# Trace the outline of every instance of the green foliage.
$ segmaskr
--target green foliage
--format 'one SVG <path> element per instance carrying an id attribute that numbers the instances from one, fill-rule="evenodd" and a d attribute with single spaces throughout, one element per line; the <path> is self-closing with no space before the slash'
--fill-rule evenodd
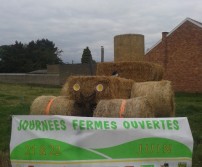
<path id="1" fill-rule="evenodd" d="M 43 40 L 32 41 L 27 44 L 21 44 L 23 43 L 17 41 L 12 45 L 8 45 L 0 46 L 0 72 L 10 73 L 15 72 L 15 73 L 19 72 L 29 72 L 35 70 L 47 68 L 46 67 L 47 64 L 59 64 L 63 63 L 60 57 L 62 51 L 57 48 L 53 42 L 46 39 L 41 39 Z"/>
<path id="2" fill-rule="evenodd" d="M 95 60 L 92 59 L 92 57 L 90 49 L 87 47 L 83 50 L 82 58 L 81 59 L 81 63 L 84 64 L 85 63 L 89 64 L 92 63 L 90 64 L 95 63 Z"/>

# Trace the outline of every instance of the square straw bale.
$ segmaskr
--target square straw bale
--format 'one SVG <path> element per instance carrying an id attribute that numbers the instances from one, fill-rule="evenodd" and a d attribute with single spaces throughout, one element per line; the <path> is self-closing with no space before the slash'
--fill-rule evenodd
<path id="1" fill-rule="evenodd" d="M 67 93 L 69 97 L 69 99 L 74 100 L 77 102 L 83 102 L 91 100 L 93 100 L 96 104 L 99 100 L 104 99 L 119 99 L 123 98 L 126 99 L 130 98 L 130 97 L 132 86 L 134 82 L 133 80 L 118 77 L 106 76 L 72 76 L 68 78 L 68 84 Z M 99 92 L 96 88 L 97 84 L 98 86 L 100 84 L 104 85 L 103 86 L 103 90 Z M 77 83 L 80 87 L 81 88 L 77 91 L 74 90 L 73 87 Z"/>
<path id="2" fill-rule="evenodd" d="M 121 62 L 111 63 L 113 62 L 99 63 L 97 64 L 96 75 L 103 76 L 112 76 L 115 72 L 120 77 L 128 79 L 131 79 L 137 82 L 153 81 L 157 81 L 162 80 L 164 70 L 162 66 L 157 64 L 148 62 L 140 61 L 136 61 L 132 62 Z"/>

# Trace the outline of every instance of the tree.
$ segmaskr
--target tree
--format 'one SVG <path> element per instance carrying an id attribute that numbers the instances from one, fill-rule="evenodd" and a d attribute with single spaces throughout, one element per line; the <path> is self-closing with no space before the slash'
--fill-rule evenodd
<path id="1" fill-rule="evenodd" d="M 35 70 L 47 68 L 46 67 L 47 64 L 61 64 L 63 63 L 60 57 L 62 52 L 62 51 L 57 48 L 53 42 L 46 39 L 41 39 L 43 40 L 32 41 L 27 44 L 21 44 L 23 43 L 17 41 L 12 45 L 8 45 L 0 46 L 0 72 L 29 72 Z"/>
<path id="2" fill-rule="evenodd" d="M 92 57 L 90 49 L 87 47 L 83 50 L 82 59 L 81 57 L 81 62 L 82 64 L 87 63 L 88 64 L 92 63 L 96 63 L 95 60 L 92 59 Z"/>
<path id="3" fill-rule="evenodd" d="M 1 60 L 0 63 L 0 68 L 1 72 L 17 72 L 24 71 L 22 70 L 24 66 L 27 62 L 26 61 L 25 48 L 24 48 L 22 43 L 16 41 L 14 45 L 12 45 L 6 46 L 8 45 L 1 46 L 0 53 Z"/>
<path id="4" fill-rule="evenodd" d="M 42 69 L 46 68 L 46 65 L 49 64 L 61 64 L 63 63 L 61 59 L 60 58 L 62 51 L 57 48 L 53 42 L 46 39 L 41 39 L 43 40 L 37 40 L 36 42 L 32 41 L 27 45 L 27 48 L 28 54 L 32 60 L 33 64 L 32 63 L 33 69 Z"/>

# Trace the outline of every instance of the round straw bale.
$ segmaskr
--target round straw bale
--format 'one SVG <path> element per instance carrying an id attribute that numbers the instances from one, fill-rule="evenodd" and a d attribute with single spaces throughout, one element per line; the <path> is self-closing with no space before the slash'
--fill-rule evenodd
<path id="1" fill-rule="evenodd" d="M 105 100 L 101 100 L 98 104 L 94 112 L 94 117 L 103 117 L 122 118 L 120 117 L 129 118 L 141 118 L 154 117 L 153 111 L 151 106 L 149 102 L 146 97 L 136 97 L 138 98 L 126 99 L 119 99 Z"/>
<path id="2" fill-rule="evenodd" d="M 61 96 L 66 96 L 68 99 L 69 95 L 68 92 L 69 85 L 68 87 L 68 82 L 66 82 L 63 86 L 60 93 Z"/>
<path id="3" fill-rule="evenodd" d="M 154 110 L 155 117 L 171 117 L 175 116 L 174 94 L 174 93 L 172 89 L 171 83 L 170 81 L 162 80 L 163 81 L 159 81 L 141 82 L 137 83 L 139 82 L 134 83 L 132 89 L 131 94 L 131 98 L 133 98 L 141 96 L 146 96 L 152 106 L 152 107 Z"/>
<path id="4" fill-rule="evenodd" d="M 77 108 L 73 100 L 69 100 L 66 96 L 57 96 L 59 97 L 51 96 L 38 96 L 33 102 L 30 109 L 30 114 L 33 115 L 62 115 L 77 116 L 81 116 L 80 110 Z"/>

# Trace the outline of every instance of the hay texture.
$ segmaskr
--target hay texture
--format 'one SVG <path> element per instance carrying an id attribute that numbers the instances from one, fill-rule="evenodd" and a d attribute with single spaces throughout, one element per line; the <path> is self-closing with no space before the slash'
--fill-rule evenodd
<path id="1" fill-rule="evenodd" d="M 69 86 L 68 87 L 68 82 L 65 82 L 65 83 L 62 87 L 60 94 L 62 96 L 67 96 L 65 97 L 69 98 L 68 90 Z"/>
<path id="2" fill-rule="evenodd" d="M 133 62 L 119 62 L 113 63 L 109 62 L 105 63 L 98 63 L 97 66 L 96 75 L 103 76 L 111 76 L 116 73 L 119 77 L 125 78 L 127 79 L 131 79 L 137 82 L 156 81 L 162 80 L 164 69 L 163 71 L 163 67 L 157 64 L 141 61 L 135 61 Z"/>
<path id="3" fill-rule="evenodd" d="M 33 115 L 61 115 L 76 116 L 80 116 L 82 115 L 79 109 L 75 107 L 74 102 L 73 100 L 69 100 L 67 97 L 63 96 L 57 96 L 59 97 L 51 96 L 38 96 L 33 102 L 30 109 L 30 114 Z M 48 107 L 48 105 L 50 105 L 48 113 L 46 113 L 46 111 Z M 50 103 L 51 100 L 53 100 L 51 104 L 51 106 Z"/>
<path id="4" fill-rule="evenodd" d="M 174 93 L 172 89 L 171 83 L 170 81 L 162 80 L 164 81 L 159 81 L 141 82 L 137 83 L 139 82 L 134 83 L 131 93 L 131 98 L 133 98 L 141 96 L 146 96 L 152 106 L 152 107 L 154 110 L 155 117 L 171 117 L 175 116 L 174 94 Z"/>
<path id="5" fill-rule="evenodd" d="M 88 102 L 97 104 L 101 99 L 119 99 L 123 98 L 126 99 L 130 98 L 132 86 L 134 82 L 133 80 L 126 79 L 117 77 L 95 76 L 70 76 L 68 80 L 68 88 L 67 95 L 68 93 L 70 100 L 74 100 L 78 103 L 83 103 Z M 80 89 L 75 91 L 75 84 L 77 88 L 78 86 L 79 88 Z"/>
<path id="6" fill-rule="evenodd" d="M 154 117 L 152 107 L 146 97 L 136 97 L 138 98 L 126 99 L 124 104 L 124 99 L 119 99 L 105 100 L 101 100 L 98 104 L 94 112 L 94 117 L 103 117 L 122 118 L 143 118 Z"/>

